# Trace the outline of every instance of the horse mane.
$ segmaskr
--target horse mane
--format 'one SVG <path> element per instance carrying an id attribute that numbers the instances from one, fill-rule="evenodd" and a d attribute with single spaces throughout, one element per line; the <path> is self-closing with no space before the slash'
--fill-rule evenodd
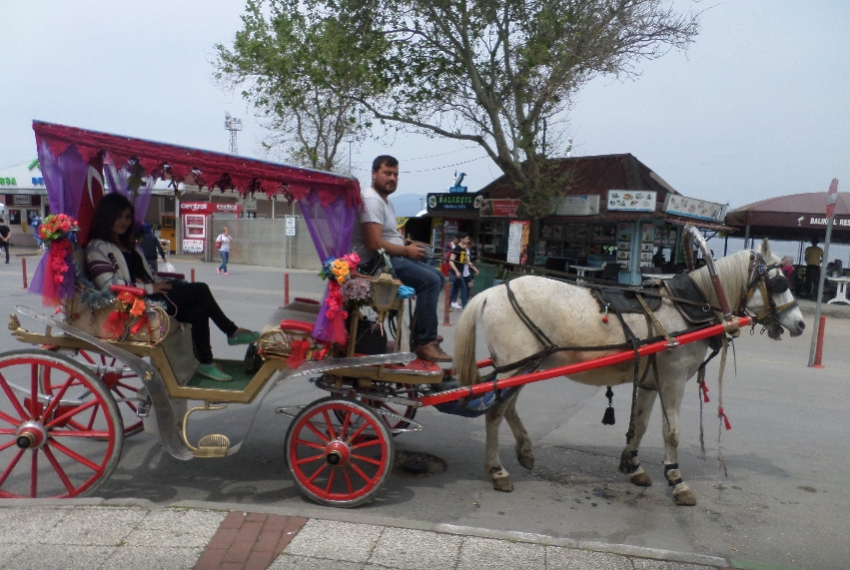
<path id="1" fill-rule="evenodd" d="M 730 309 L 734 311 L 735 306 L 746 293 L 748 284 L 750 260 L 752 252 L 747 249 L 715 261 L 715 268 L 719 277 L 721 285 L 730 305 Z M 691 277 L 703 293 L 710 304 L 715 307 L 719 307 L 720 303 L 707 267 L 707 265 L 688 274 Z"/>

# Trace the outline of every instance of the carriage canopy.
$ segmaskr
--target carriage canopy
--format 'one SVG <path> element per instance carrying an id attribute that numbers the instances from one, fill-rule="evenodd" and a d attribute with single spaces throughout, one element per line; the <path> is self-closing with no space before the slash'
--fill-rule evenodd
<path id="1" fill-rule="evenodd" d="M 259 192 L 291 201 L 299 201 L 312 238 L 321 259 L 348 253 L 357 209 L 362 202 L 358 180 L 329 173 L 231 155 L 38 121 L 33 121 L 38 155 L 47 190 L 51 214 L 64 214 L 79 221 L 79 230 L 74 237 L 82 247 L 87 243 L 89 227 L 94 210 L 105 190 L 125 194 L 135 205 L 137 225 L 141 223 L 149 202 L 154 183 L 159 179 L 196 186 L 210 190 L 234 190 L 243 195 Z M 69 245 L 56 240 L 50 245 L 33 277 L 31 291 L 42 294 L 46 302 L 57 303 L 74 295 L 74 274 Z"/>

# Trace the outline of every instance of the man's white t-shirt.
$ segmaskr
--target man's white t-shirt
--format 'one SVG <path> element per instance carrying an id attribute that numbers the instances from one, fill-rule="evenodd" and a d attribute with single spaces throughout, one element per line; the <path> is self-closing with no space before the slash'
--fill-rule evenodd
<path id="1" fill-rule="evenodd" d="M 378 253 L 368 249 L 365 243 L 361 225 L 365 223 L 374 223 L 382 225 L 381 237 L 390 243 L 405 246 L 404 238 L 398 230 L 396 216 L 392 202 L 384 200 L 380 194 L 372 188 L 368 187 L 361 190 L 361 194 L 364 204 L 363 211 L 359 213 L 358 219 L 353 232 L 351 249 L 360 256 L 362 262 L 368 261 L 375 257 Z"/>

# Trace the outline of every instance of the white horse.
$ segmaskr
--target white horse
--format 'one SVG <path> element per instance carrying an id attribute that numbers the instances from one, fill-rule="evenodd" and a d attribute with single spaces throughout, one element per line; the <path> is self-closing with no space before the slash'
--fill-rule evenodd
<path id="1" fill-rule="evenodd" d="M 658 387 L 653 373 L 647 374 L 643 382 L 652 389 L 638 388 L 634 411 L 634 434 L 623 453 L 625 464 L 621 468 L 637 486 L 650 486 L 651 479 L 641 466 L 636 455 L 658 393 L 663 409 L 662 427 L 665 446 L 665 475 L 673 489 L 673 497 L 678 504 L 695 505 L 696 497 L 682 480 L 677 461 L 677 448 L 679 441 L 679 415 L 686 381 L 697 372 L 706 355 L 708 340 L 679 346 L 657 354 Z M 606 322 L 590 289 L 541 277 L 527 276 L 511 280 L 510 288 L 523 312 L 557 347 L 607 346 L 626 342 L 625 332 L 614 314 Z M 746 311 L 765 327 L 771 338 L 779 339 L 783 326 L 793 336 L 799 336 L 805 328 L 803 317 L 779 268 L 779 258 L 770 252 L 768 240 L 764 240 L 758 251 L 743 251 L 716 261 L 715 267 L 732 310 Z M 511 305 L 505 286 L 498 286 L 476 295 L 463 312 L 456 328 L 454 362 L 460 386 L 482 381 L 475 364 L 476 324 L 480 314 L 489 351 L 496 367 L 519 362 L 545 348 Z M 515 451 L 520 464 L 530 470 L 534 461 L 533 445 L 516 412 L 517 392 L 486 414 L 486 468 L 497 490 L 512 491 L 509 472 L 500 463 L 498 433 L 502 417 L 506 418 L 516 439 Z M 634 383 L 634 361 L 572 375 L 571 380 L 602 387 Z M 541 370 L 596 358 L 624 350 L 604 351 L 561 351 L 545 357 L 540 366 Z M 665 299 L 654 315 L 667 332 L 681 331 L 689 327 L 671 301 Z M 720 306 L 707 269 L 703 267 L 689 274 L 714 308 Z M 623 319 L 640 340 L 659 334 L 657 327 L 650 335 L 646 317 L 641 314 L 624 314 Z M 647 358 L 641 358 L 640 377 L 648 367 Z M 504 372 L 498 378 L 510 376 L 513 372 Z"/>

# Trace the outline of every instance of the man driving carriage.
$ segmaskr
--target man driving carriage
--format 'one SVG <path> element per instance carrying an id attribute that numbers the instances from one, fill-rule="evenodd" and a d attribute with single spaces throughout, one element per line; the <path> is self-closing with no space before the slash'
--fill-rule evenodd
<path id="1" fill-rule="evenodd" d="M 416 290 L 416 307 L 413 316 L 411 347 L 420 359 L 435 362 L 451 362 L 452 358 L 442 350 L 437 332 L 438 323 L 437 306 L 440 292 L 444 286 L 444 277 L 440 272 L 423 261 L 427 251 L 420 245 L 406 241 L 399 231 L 393 204 L 388 198 L 397 189 L 399 169 L 398 160 L 391 156 L 381 154 L 372 163 L 372 186 L 361 191 L 364 204 L 352 237 L 352 250 L 361 257 L 360 272 L 368 274 L 375 270 L 381 259 L 381 250 L 390 255 L 392 266 L 399 280 Z"/>

